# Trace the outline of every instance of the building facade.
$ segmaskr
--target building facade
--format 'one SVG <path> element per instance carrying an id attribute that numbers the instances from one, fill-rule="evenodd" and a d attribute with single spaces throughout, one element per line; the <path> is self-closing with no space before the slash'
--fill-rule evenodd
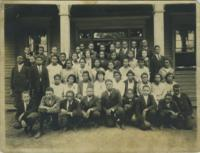
<path id="1" fill-rule="evenodd" d="M 139 43 L 142 39 L 146 39 L 148 41 L 150 50 L 152 50 L 154 45 L 158 45 L 161 46 L 161 54 L 171 58 L 173 67 L 176 69 L 176 81 L 182 85 L 184 92 L 188 93 L 192 100 L 195 107 L 196 105 L 196 81 L 197 83 L 196 77 L 198 70 L 198 56 L 197 51 L 199 48 L 199 39 L 198 35 L 199 21 L 198 17 L 199 5 L 194 1 L 126 1 L 122 2 L 114 1 L 101 1 L 95 2 L 89 1 L 85 2 L 79 1 L 39 1 L 5 1 L 3 4 L 4 25 L 5 55 L 5 91 L 6 99 L 9 99 L 9 94 L 10 72 L 15 63 L 16 56 L 21 54 L 23 51 L 25 46 L 30 46 L 33 51 L 37 50 L 38 46 L 43 45 L 48 54 L 52 46 L 57 46 L 61 52 L 65 52 L 69 56 L 70 54 L 80 42 L 86 44 L 92 41 L 95 43 L 95 48 L 98 50 L 100 44 L 103 43 L 107 46 L 111 43 L 117 40 L 126 40 L 130 43 L 133 39 Z"/>

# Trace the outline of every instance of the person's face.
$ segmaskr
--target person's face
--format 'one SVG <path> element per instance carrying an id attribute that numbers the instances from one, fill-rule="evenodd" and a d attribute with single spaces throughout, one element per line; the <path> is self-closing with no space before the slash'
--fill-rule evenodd
<path id="1" fill-rule="evenodd" d="M 77 61 L 78 57 L 77 54 L 73 53 L 75 54 L 72 54 L 72 59 L 73 61 Z"/>
<path id="2" fill-rule="evenodd" d="M 134 79 L 134 75 L 132 73 L 128 73 L 127 77 L 129 81 L 130 80 L 133 80 Z"/>
<path id="3" fill-rule="evenodd" d="M 121 80 L 121 75 L 119 73 L 115 73 L 114 76 L 115 80 L 117 81 Z"/>
<path id="4" fill-rule="evenodd" d="M 89 79 L 89 77 L 87 73 L 83 73 L 82 78 L 83 76 L 83 81 L 87 82 Z"/>
<path id="5" fill-rule="evenodd" d="M 17 58 L 17 62 L 18 64 L 22 64 L 23 62 L 23 57 L 22 56 L 18 56 Z"/>
<path id="6" fill-rule="evenodd" d="M 110 45 L 110 49 L 111 53 L 113 51 L 115 51 L 115 45 L 113 44 Z"/>
<path id="7" fill-rule="evenodd" d="M 39 54 L 43 54 L 44 50 L 44 49 L 40 47 L 38 51 Z"/>
<path id="8" fill-rule="evenodd" d="M 173 80 L 173 75 L 168 75 L 166 79 L 167 79 L 168 82 L 172 82 Z"/>
<path id="9" fill-rule="evenodd" d="M 71 61 L 67 61 L 66 66 L 69 70 L 72 66 L 72 65 Z"/>
<path id="10" fill-rule="evenodd" d="M 98 74 L 98 77 L 99 81 L 103 81 L 104 79 L 104 75 L 102 74 Z"/>
<path id="11" fill-rule="evenodd" d="M 105 49 L 106 49 L 104 45 L 100 45 L 100 51 L 105 51 Z"/>
<path id="12" fill-rule="evenodd" d="M 52 64 L 57 64 L 58 59 L 57 61 L 57 59 L 58 58 L 53 56 L 51 59 Z"/>
<path id="13" fill-rule="evenodd" d="M 99 55 L 100 58 L 105 58 L 105 56 L 104 52 L 100 52 Z"/>
<path id="14" fill-rule="evenodd" d="M 150 94 L 150 88 L 148 87 L 144 87 L 143 90 L 143 95 L 146 96 Z"/>
<path id="15" fill-rule="evenodd" d="M 147 83 L 148 81 L 148 76 L 147 75 L 143 75 L 141 78 L 143 83 Z"/>
<path id="16" fill-rule="evenodd" d="M 155 82 L 158 83 L 162 80 L 161 79 L 160 75 L 155 75 Z"/>
<path id="17" fill-rule="evenodd" d="M 27 55 L 28 53 L 29 55 L 30 51 L 29 47 L 25 47 L 24 51 Z"/>
<path id="18" fill-rule="evenodd" d="M 84 44 L 80 44 L 80 49 L 83 50 L 84 50 L 85 47 Z"/>
<path id="19" fill-rule="evenodd" d="M 68 79 L 69 84 L 73 84 L 74 82 L 74 77 L 70 76 Z"/>
<path id="20" fill-rule="evenodd" d="M 72 101 L 74 98 L 74 96 L 72 92 L 67 92 L 66 94 L 66 98 L 68 101 Z"/>
<path id="21" fill-rule="evenodd" d="M 111 90 L 113 87 L 113 83 L 109 81 L 107 83 L 106 81 L 106 86 L 107 90 Z"/>
<path id="22" fill-rule="evenodd" d="M 117 59 L 115 58 L 117 57 L 115 52 L 114 51 L 111 55 L 111 59 L 113 60 Z"/>
<path id="23" fill-rule="evenodd" d="M 165 101 L 167 104 L 171 102 L 172 101 L 172 97 L 168 95 L 165 97 Z"/>
<path id="24" fill-rule="evenodd" d="M 132 41 L 131 44 L 132 48 L 138 47 L 137 46 L 137 45 L 136 41 Z"/>
<path id="25" fill-rule="evenodd" d="M 23 103 L 24 101 L 27 105 L 30 101 L 30 95 L 28 93 L 24 93 L 23 95 L 22 93 L 22 97 Z"/>
<path id="26" fill-rule="evenodd" d="M 60 84 L 61 82 L 61 78 L 59 77 L 55 77 L 54 82 L 56 85 Z"/>
<path id="27" fill-rule="evenodd" d="M 42 65 L 43 61 L 41 58 L 37 58 L 36 61 L 37 66 L 38 65 Z"/>
<path id="28" fill-rule="evenodd" d="M 29 59 L 31 63 L 35 63 L 35 59 L 32 55 Z"/>
<path id="29" fill-rule="evenodd" d="M 122 47 L 125 48 L 129 47 L 128 46 L 128 43 L 125 41 L 122 42 Z"/>
<path id="30" fill-rule="evenodd" d="M 83 69 L 85 66 L 85 61 L 84 60 L 80 60 L 80 65 Z"/>
<path id="31" fill-rule="evenodd" d="M 144 61 L 139 61 L 138 63 L 139 67 L 144 67 Z"/>
<path id="32" fill-rule="evenodd" d="M 134 95 L 132 90 L 128 90 L 127 95 L 126 94 L 127 98 L 131 99 L 135 96 Z"/>
<path id="33" fill-rule="evenodd" d="M 53 92 L 51 91 L 46 91 L 45 93 L 46 97 L 51 98 L 53 96 Z"/>
<path id="34" fill-rule="evenodd" d="M 87 88 L 87 96 L 90 97 L 94 95 L 94 91 L 93 88 Z"/>
<path id="35" fill-rule="evenodd" d="M 90 51 L 89 50 L 85 52 L 85 54 L 86 58 L 90 58 L 91 56 L 90 55 Z"/>
<path id="36" fill-rule="evenodd" d="M 175 95 L 179 95 L 180 93 L 180 88 L 173 88 L 174 93 Z"/>
<path id="37" fill-rule="evenodd" d="M 66 60 L 66 56 L 63 54 L 61 54 L 60 59 L 61 61 L 65 61 Z"/>
<path id="38" fill-rule="evenodd" d="M 169 68 L 168 67 L 170 66 L 170 62 L 167 60 L 166 59 L 164 63 L 165 67 Z"/>
<path id="39" fill-rule="evenodd" d="M 92 43 L 91 42 L 88 46 L 89 49 L 92 50 L 94 49 L 94 44 Z"/>
<path id="40" fill-rule="evenodd" d="M 155 49 L 155 53 L 158 54 L 160 53 L 160 47 L 156 47 Z"/>
<path id="41" fill-rule="evenodd" d="M 81 51 L 79 46 L 77 46 L 76 49 L 76 53 L 80 53 Z"/>
<path id="42" fill-rule="evenodd" d="M 128 52 L 128 57 L 131 58 L 135 57 L 134 56 L 133 52 L 131 51 Z"/>
<path id="43" fill-rule="evenodd" d="M 94 66 L 98 68 L 99 66 L 100 68 L 100 61 L 99 60 L 95 60 Z"/>
<path id="44" fill-rule="evenodd" d="M 111 62 L 108 63 L 108 68 L 111 70 L 115 69 L 114 68 L 114 64 Z"/>
<path id="45" fill-rule="evenodd" d="M 116 42 L 116 48 L 121 48 L 121 43 L 120 42 Z"/>
<path id="46" fill-rule="evenodd" d="M 143 40 L 142 42 L 142 46 L 147 46 L 148 44 L 147 40 Z"/>
<path id="47" fill-rule="evenodd" d="M 53 54 L 57 54 L 57 47 L 52 47 L 52 50 L 51 50 Z"/>
<path id="48" fill-rule="evenodd" d="M 147 57 L 147 51 L 142 50 L 144 51 L 142 51 L 142 56 L 143 58 Z"/>
<path id="49" fill-rule="evenodd" d="M 124 67 L 128 67 L 129 64 L 128 59 L 124 59 L 123 62 Z"/>

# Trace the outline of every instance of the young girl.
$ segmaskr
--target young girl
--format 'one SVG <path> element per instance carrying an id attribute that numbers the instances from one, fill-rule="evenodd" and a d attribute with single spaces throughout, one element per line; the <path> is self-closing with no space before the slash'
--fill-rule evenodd
<path id="1" fill-rule="evenodd" d="M 100 60 L 99 59 L 95 59 L 94 64 L 94 68 L 90 71 L 92 72 L 93 80 L 96 80 L 96 77 L 97 71 L 102 70 L 100 71 L 104 71 L 104 68 L 101 67 Z"/>
<path id="2" fill-rule="evenodd" d="M 134 70 L 134 68 L 138 65 L 137 60 L 135 57 L 134 53 L 132 52 L 134 51 L 129 51 L 128 54 L 128 58 L 130 67 Z"/>
<path id="3" fill-rule="evenodd" d="M 115 70 L 114 67 L 114 63 L 111 61 L 109 61 L 108 64 L 108 68 L 105 73 L 105 80 L 109 79 L 113 80 L 114 78 L 113 79 L 113 74 Z"/>
<path id="4" fill-rule="evenodd" d="M 96 76 L 96 80 L 94 84 L 94 92 L 95 96 L 99 97 L 100 98 L 103 92 L 106 91 L 105 81 L 104 76 L 105 78 L 105 72 L 100 70 L 100 71 L 97 72 Z"/>
<path id="5" fill-rule="evenodd" d="M 78 84 L 76 82 L 76 76 L 74 74 L 70 74 L 67 78 L 66 80 L 68 81 L 64 84 L 64 97 L 66 97 L 66 93 L 70 90 L 72 90 L 76 96 L 78 92 Z"/>
<path id="6" fill-rule="evenodd" d="M 138 96 L 142 95 L 142 91 L 144 86 L 149 86 L 151 92 L 151 82 L 150 84 L 148 77 L 149 79 L 149 75 L 148 74 L 144 72 L 144 73 L 141 74 L 141 81 L 142 82 L 138 83 L 137 88 L 137 94 Z"/>
<path id="7" fill-rule="evenodd" d="M 88 67 L 90 70 L 92 67 L 92 61 L 91 54 L 89 50 L 86 50 L 85 55 L 86 67 Z"/>
<path id="8" fill-rule="evenodd" d="M 173 94 L 173 86 L 178 83 L 174 81 L 174 74 L 172 73 L 167 73 L 166 77 L 165 78 L 166 82 L 164 83 L 165 89 L 165 93 L 168 93 Z"/>
<path id="9" fill-rule="evenodd" d="M 148 55 L 147 50 L 142 50 L 141 53 L 141 55 L 144 61 L 146 67 L 150 67 L 149 66 L 150 62 L 149 64 L 149 59 Z"/>
<path id="10" fill-rule="evenodd" d="M 114 68 L 117 70 L 121 67 L 121 63 L 120 60 L 117 59 L 117 55 L 116 52 L 112 52 L 110 58 L 110 59 L 113 63 L 114 64 Z"/>
<path id="11" fill-rule="evenodd" d="M 160 74 L 163 80 L 164 82 L 165 80 L 165 76 L 166 78 L 167 73 L 174 73 L 174 69 L 171 67 L 170 60 L 166 58 L 164 61 L 164 66 L 159 70 L 159 74 Z"/>

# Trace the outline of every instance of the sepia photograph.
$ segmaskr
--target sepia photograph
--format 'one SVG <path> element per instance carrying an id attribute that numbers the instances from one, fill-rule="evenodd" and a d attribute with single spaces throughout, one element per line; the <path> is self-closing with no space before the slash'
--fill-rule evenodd
<path id="1" fill-rule="evenodd" d="M 0 97 L 1 101 L 0 108 L 0 152 L 31 153 L 35 152 L 96 153 L 171 152 L 196 152 L 200 151 L 198 128 L 200 93 L 200 68 L 200 12 L 200 2 L 192 0 L 184 0 L 158 1 L 154 0 L 140 1 L 135 0 L 123 1 L 64 1 L 46 0 L 42 1 L 36 0 L 2 0 L 0 4 L 0 28 L 1 33 L 0 44 Z"/>

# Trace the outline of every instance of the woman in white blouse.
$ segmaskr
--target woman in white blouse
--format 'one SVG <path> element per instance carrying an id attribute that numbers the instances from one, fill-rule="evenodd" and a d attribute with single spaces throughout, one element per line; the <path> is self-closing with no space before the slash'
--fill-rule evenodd
<path id="1" fill-rule="evenodd" d="M 97 70 L 96 79 L 96 80 L 94 84 L 94 90 L 95 96 L 100 97 L 101 97 L 102 93 L 105 91 L 106 91 L 105 81 L 104 76 L 105 78 L 105 72 L 100 70 L 98 72 Z"/>
<path id="2" fill-rule="evenodd" d="M 67 91 L 72 90 L 76 96 L 78 92 L 78 84 L 76 82 L 76 76 L 74 74 L 70 74 L 67 79 L 67 81 L 64 86 L 64 97 L 66 97 L 66 95 Z"/>

